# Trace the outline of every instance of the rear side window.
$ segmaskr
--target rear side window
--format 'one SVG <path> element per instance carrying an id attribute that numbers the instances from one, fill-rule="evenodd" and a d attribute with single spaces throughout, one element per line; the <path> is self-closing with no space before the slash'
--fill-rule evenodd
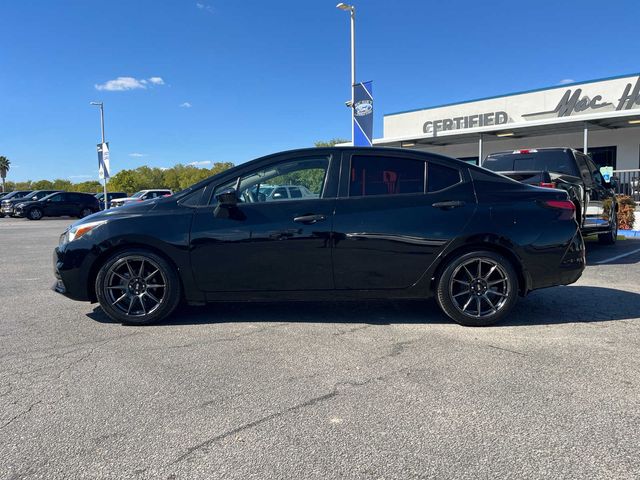
<path id="1" fill-rule="evenodd" d="M 428 192 L 435 192 L 452 186 L 460 182 L 461 179 L 459 170 L 433 163 L 428 164 L 428 173 L 427 177 L 428 187 Z"/>
<path id="2" fill-rule="evenodd" d="M 301 190 L 297 187 L 289 187 L 289 193 L 291 198 L 302 198 L 302 194 Z"/>
<path id="3" fill-rule="evenodd" d="M 349 197 L 385 195 L 424 193 L 425 161 L 396 157 L 368 156 L 352 156 L 349 192 Z"/>
<path id="4" fill-rule="evenodd" d="M 482 165 L 483 167 L 496 172 L 539 171 L 547 171 L 560 173 L 573 176 L 579 176 L 573 157 L 569 151 L 539 151 L 538 152 L 522 153 L 512 153 L 493 155 L 488 156 L 484 161 Z"/>

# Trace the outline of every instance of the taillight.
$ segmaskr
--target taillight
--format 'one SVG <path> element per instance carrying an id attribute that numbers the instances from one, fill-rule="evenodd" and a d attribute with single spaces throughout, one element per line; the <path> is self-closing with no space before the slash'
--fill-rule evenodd
<path id="1" fill-rule="evenodd" d="M 559 216 L 559 220 L 568 220 L 575 219 L 576 208 L 574 203 L 568 200 L 547 200 L 542 202 L 546 206 L 550 208 L 557 209 L 561 211 L 561 215 Z"/>
<path id="2" fill-rule="evenodd" d="M 514 149 L 513 154 L 523 154 L 536 153 L 537 151 L 537 149 L 521 149 L 517 150 L 515 150 Z"/>
<path id="3" fill-rule="evenodd" d="M 553 182 L 540 182 L 538 185 L 538 186 L 546 188 L 556 188 L 556 184 Z"/>

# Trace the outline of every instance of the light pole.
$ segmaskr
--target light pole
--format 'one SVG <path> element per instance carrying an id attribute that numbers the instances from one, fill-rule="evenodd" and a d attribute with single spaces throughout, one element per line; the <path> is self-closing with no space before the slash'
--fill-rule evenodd
<path id="1" fill-rule="evenodd" d="M 105 141 L 104 118 L 104 109 L 103 102 L 90 102 L 90 105 L 99 106 L 100 110 L 101 134 L 101 143 L 104 147 Z M 107 179 L 105 175 L 103 186 L 103 205 L 104 205 L 103 209 L 107 210 Z M 104 170 L 106 174 L 106 166 L 103 166 Z"/>
<path id="2" fill-rule="evenodd" d="M 355 44 L 355 6 L 343 3 L 338 3 L 335 8 L 350 12 L 351 38 L 351 100 L 349 106 L 352 110 L 354 105 L 354 88 L 356 81 Z M 352 137 L 352 146 L 355 141 L 355 133 L 354 131 L 355 127 L 353 119 L 353 115 L 351 115 Z"/>

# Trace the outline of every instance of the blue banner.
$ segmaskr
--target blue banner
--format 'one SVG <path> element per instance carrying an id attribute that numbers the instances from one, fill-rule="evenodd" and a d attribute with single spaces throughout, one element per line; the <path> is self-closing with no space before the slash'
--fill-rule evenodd
<path id="1" fill-rule="evenodd" d="M 358 83 L 353 86 L 354 90 L 353 121 L 353 146 L 372 146 L 373 130 L 373 108 L 372 81 Z"/>

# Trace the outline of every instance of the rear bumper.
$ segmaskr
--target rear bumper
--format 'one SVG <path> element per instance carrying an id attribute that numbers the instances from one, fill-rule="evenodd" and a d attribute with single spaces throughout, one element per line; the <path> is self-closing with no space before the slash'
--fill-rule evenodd
<path id="1" fill-rule="evenodd" d="M 556 264 L 558 266 L 549 269 L 543 274 L 539 274 L 535 276 L 531 290 L 562 285 L 568 285 L 576 282 L 581 276 L 586 266 L 585 246 L 581 232 L 578 230 L 567 246 L 564 249 L 564 254 L 555 258 L 560 258 L 559 264 L 552 262 L 548 263 L 549 266 Z"/>

